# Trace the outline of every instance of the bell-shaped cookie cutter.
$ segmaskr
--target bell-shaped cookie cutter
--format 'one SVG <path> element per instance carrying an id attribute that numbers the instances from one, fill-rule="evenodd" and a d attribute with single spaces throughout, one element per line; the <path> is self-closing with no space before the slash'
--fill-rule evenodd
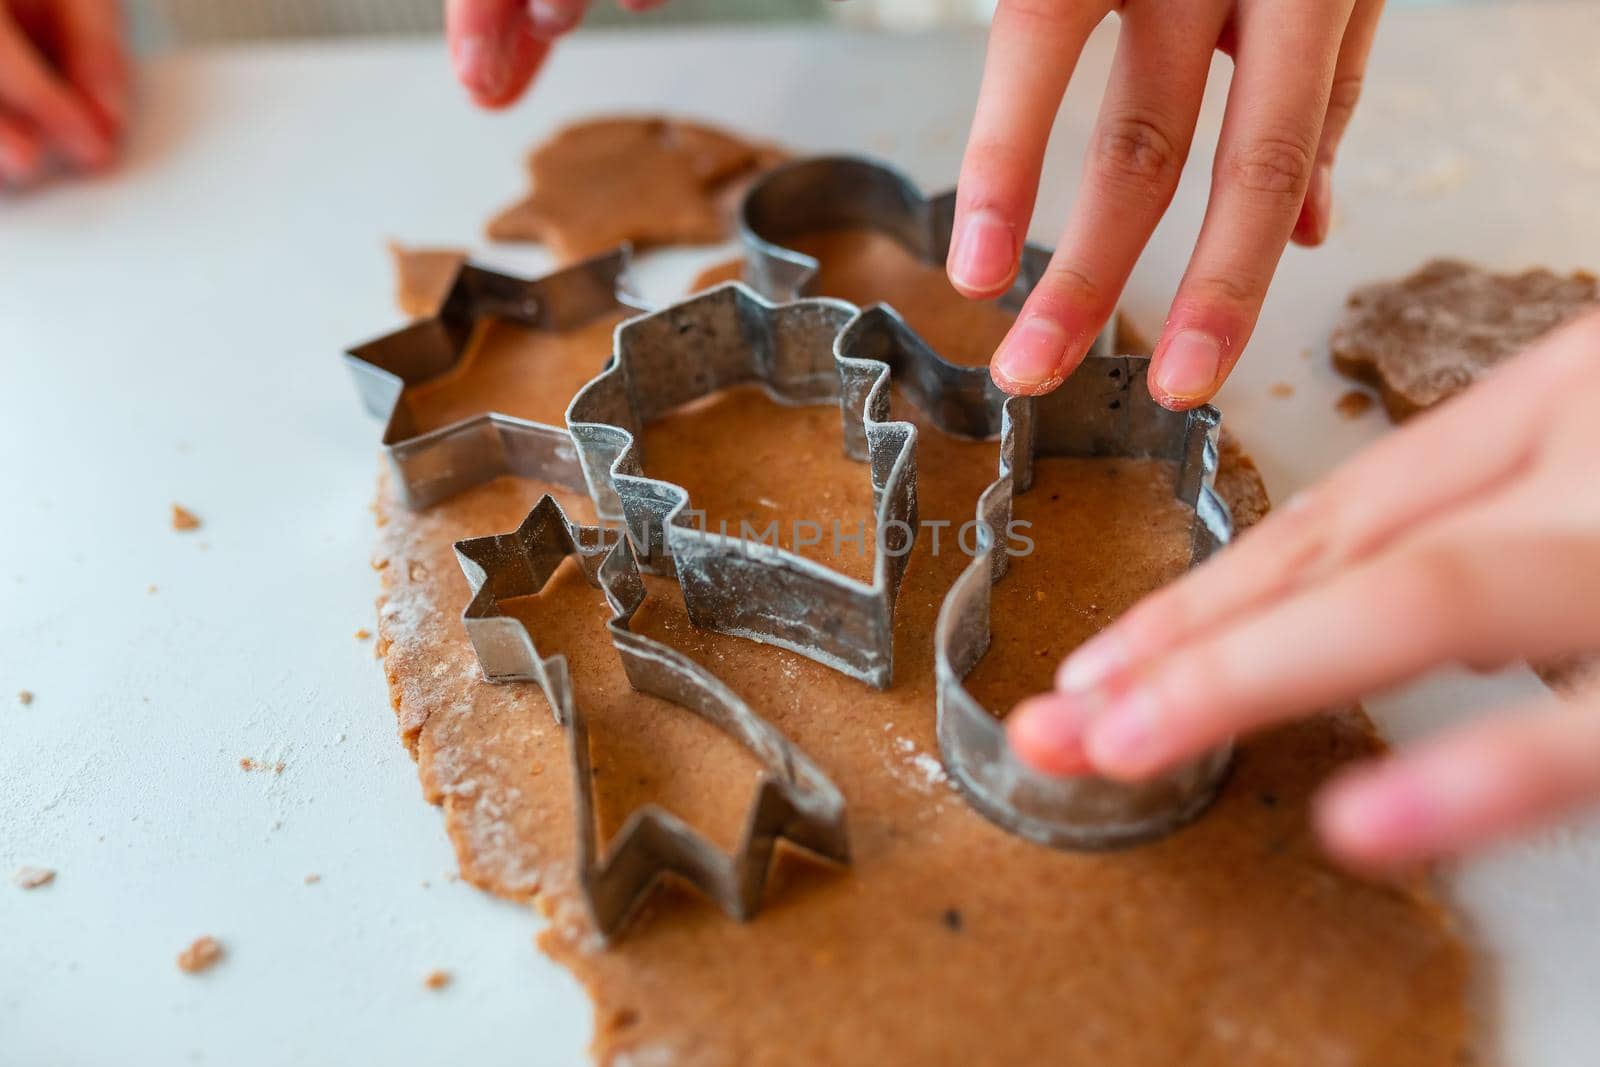
<path id="1" fill-rule="evenodd" d="M 851 579 L 817 561 L 760 540 L 712 530 L 697 520 L 684 487 L 644 476 L 639 437 L 646 424 L 674 409 L 737 384 L 758 383 L 776 400 L 791 405 L 839 402 L 847 455 L 865 461 L 863 476 L 873 480 L 875 530 L 914 532 L 916 524 L 915 428 L 873 416 L 860 401 L 889 375 L 888 365 L 874 360 L 837 359 L 834 342 L 858 310 L 843 301 L 814 299 L 774 305 L 739 283 L 727 283 L 619 326 L 613 363 L 574 397 L 566 418 L 602 521 L 624 521 L 646 571 L 677 576 L 691 620 L 699 627 L 779 645 L 882 688 L 892 675 L 893 611 L 910 544 L 893 543 L 874 552 L 872 581 Z"/>
<path id="2" fill-rule="evenodd" d="M 545 693 L 557 722 L 566 729 L 574 787 L 578 881 L 598 931 L 607 940 L 619 934 L 659 880 L 671 873 L 697 888 L 734 919 L 747 920 L 760 908 L 778 838 L 841 866 L 849 863 L 844 800 L 837 788 L 797 747 L 718 679 L 682 653 L 630 629 L 630 622 L 647 595 L 630 543 L 613 532 L 571 524 L 555 499 L 546 495 L 515 532 L 458 542 L 456 552 L 474 594 L 462 617 L 485 674 L 493 682 L 534 680 Z M 578 557 L 585 577 L 602 589 L 613 612 L 607 628 L 633 688 L 688 709 L 743 745 L 764 768 L 738 848 L 727 854 L 672 813 L 651 804 L 631 812 L 609 846 L 600 840 L 587 723 L 564 656 L 540 654 L 535 637 L 521 621 L 502 613 L 501 599 L 536 594 L 568 556 Z"/>
<path id="3" fill-rule="evenodd" d="M 952 585 L 942 605 L 935 632 L 939 742 L 945 769 L 972 805 L 993 822 L 1024 837 L 1050 846 L 1093 849 L 1133 844 L 1159 836 L 1194 818 L 1215 798 L 1231 761 L 1231 745 L 1220 746 L 1181 768 L 1144 784 L 1127 784 L 1092 776 L 1063 778 L 1041 774 L 1023 765 L 1009 748 L 1003 723 L 973 697 L 962 681 L 989 647 L 991 588 L 1006 573 L 1009 558 L 1003 533 L 1010 525 L 1013 498 L 1031 486 L 1034 460 L 1043 457 L 1160 457 L 1177 464 L 1176 496 L 1195 510 L 1190 565 L 1197 565 L 1231 538 L 1231 521 L 1226 506 L 1212 489 L 1218 461 L 1216 442 L 1221 416 L 1210 406 L 1172 413 L 1154 401 L 1146 384 L 1146 357 L 1092 355 L 1055 392 L 1039 398 L 1015 398 L 1005 403 L 999 477 L 981 495 L 977 510 L 984 547 Z"/>
<path id="4" fill-rule="evenodd" d="M 885 163 L 861 156 L 809 157 L 776 167 L 754 182 L 742 201 L 739 214 L 739 236 L 746 250 L 746 282 L 769 299 L 788 300 L 811 295 L 819 261 L 784 244 L 794 238 L 838 229 L 865 228 L 889 235 L 922 262 L 942 266 L 948 254 L 955 208 L 955 191 L 926 197 L 908 177 Z M 999 302 L 1015 311 L 1043 273 L 1051 254 L 1046 248 L 1028 242 L 1022 249 L 1017 279 Z"/>
<path id="5" fill-rule="evenodd" d="M 768 299 L 783 301 L 814 295 L 820 264 L 816 258 L 786 245 L 797 237 L 846 229 L 869 229 L 889 236 L 925 265 L 942 267 L 948 256 L 955 213 L 956 191 L 925 196 L 914 181 L 887 163 L 863 156 L 806 157 L 771 169 L 752 184 L 741 203 L 738 219 L 740 240 L 745 250 L 743 280 Z M 1000 307 L 1016 313 L 1046 271 L 1053 252 L 1047 247 L 1025 241 L 1019 256 L 1018 269 L 1011 286 L 996 301 Z M 1116 316 L 1112 315 L 1091 348 L 1108 353 L 1114 346 Z"/>
<path id="6" fill-rule="evenodd" d="M 404 504 L 417 511 L 501 475 L 540 476 L 552 471 L 576 471 L 572 441 L 564 432 L 544 433 L 539 423 L 490 411 L 421 433 L 406 400 L 406 388 L 446 374 L 463 359 L 479 321 L 497 316 L 537 330 L 569 330 L 607 312 L 643 310 L 642 301 L 628 290 L 629 249 L 625 246 L 536 279 L 519 278 L 467 263 L 461 267 L 437 315 L 349 349 L 344 357 L 366 410 L 385 421 L 381 445 Z M 582 479 L 566 488 L 587 491 Z"/>

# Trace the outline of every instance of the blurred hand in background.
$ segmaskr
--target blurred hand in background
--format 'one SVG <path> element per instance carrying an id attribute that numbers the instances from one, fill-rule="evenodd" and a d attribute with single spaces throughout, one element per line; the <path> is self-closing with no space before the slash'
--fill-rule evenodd
<path id="1" fill-rule="evenodd" d="M 130 67 L 118 0 L 0 0 L 0 184 L 27 187 L 58 168 L 87 173 L 102 170 L 114 162 L 128 115 Z"/>
<path id="2" fill-rule="evenodd" d="M 578 27 L 592 0 L 445 0 L 446 31 L 452 62 L 457 76 L 480 106 L 496 108 L 508 106 L 520 97 L 537 74 L 554 40 Z M 642 11 L 661 6 L 666 0 L 618 0 L 619 6 L 631 11 Z"/>

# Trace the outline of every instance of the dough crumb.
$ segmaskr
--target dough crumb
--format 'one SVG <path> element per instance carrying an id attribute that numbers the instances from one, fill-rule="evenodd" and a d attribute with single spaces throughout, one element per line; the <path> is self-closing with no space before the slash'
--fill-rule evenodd
<path id="1" fill-rule="evenodd" d="M 1274 397 L 1280 399 L 1287 399 L 1294 395 L 1294 387 L 1290 384 L 1286 382 L 1275 382 L 1269 388 L 1269 393 Z"/>
<path id="2" fill-rule="evenodd" d="M 1357 390 L 1349 390 L 1340 396 L 1336 402 L 1335 408 L 1341 416 L 1347 419 L 1354 419 L 1359 417 L 1371 408 L 1374 401 L 1370 394 Z"/>
<path id="3" fill-rule="evenodd" d="M 423 983 L 426 989 L 433 991 L 443 990 L 452 982 L 452 975 L 447 970 L 437 969 L 428 974 L 424 979 Z"/>
<path id="4" fill-rule="evenodd" d="M 305 885 L 309 886 L 318 884 L 321 880 L 321 876 L 316 873 L 309 873 L 305 875 L 303 880 Z"/>
<path id="5" fill-rule="evenodd" d="M 354 634 L 355 639 L 359 641 L 365 641 L 371 638 L 372 635 L 370 631 L 364 628 L 360 628 L 355 631 Z"/>
<path id="6" fill-rule="evenodd" d="M 37 889 L 51 884 L 56 876 L 56 872 L 52 869 L 27 866 L 19 867 L 13 874 L 11 880 L 16 887 L 26 890 Z"/>
<path id="7" fill-rule="evenodd" d="M 286 768 L 286 763 L 282 761 L 271 762 L 263 760 L 258 760 L 243 756 L 239 761 L 239 768 L 247 773 L 256 772 L 270 772 L 276 775 L 281 775 Z"/>
<path id="8" fill-rule="evenodd" d="M 17 697 L 19 704 L 26 706 L 31 705 L 34 699 L 34 695 L 30 690 L 19 690 Z"/>
<path id="9" fill-rule="evenodd" d="M 186 974 L 195 975 L 205 972 L 220 962 L 224 954 L 223 945 L 209 934 L 197 939 L 177 956 L 177 967 Z"/>
<path id="10" fill-rule="evenodd" d="M 201 521 L 197 515 L 174 502 L 171 506 L 171 524 L 173 529 L 177 531 L 192 531 L 201 528 Z"/>
<path id="11" fill-rule="evenodd" d="M 157 585 L 153 584 L 148 585 L 146 591 L 148 595 L 155 595 L 158 591 Z"/>

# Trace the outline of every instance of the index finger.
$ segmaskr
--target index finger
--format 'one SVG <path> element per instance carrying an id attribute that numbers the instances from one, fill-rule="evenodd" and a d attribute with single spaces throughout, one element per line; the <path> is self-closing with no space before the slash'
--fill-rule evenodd
<path id="1" fill-rule="evenodd" d="M 526 0 L 447 0 L 445 10 L 447 39 L 454 72 L 479 105 L 491 108 L 507 107 L 521 96 L 543 63 L 551 42 L 538 34 Z"/>
<path id="2" fill-rule="evenodd" d="M 1087 36 L 1111 8 L 1110 0 L 1071 0 L 1062 4 L 1030 0 L 1001 0 L 993 19 L 986 52 L 982 82 L 958 182 L 957 199 L 947 270 L 953 286 L 969 298 L 989 298 L 1006 291 L 1014 278 L 1032 210 L 1048 137 L 1063 95 Z"/>

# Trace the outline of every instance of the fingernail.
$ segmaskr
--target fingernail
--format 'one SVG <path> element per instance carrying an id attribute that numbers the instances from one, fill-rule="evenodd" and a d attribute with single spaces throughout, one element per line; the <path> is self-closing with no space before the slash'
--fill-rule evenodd
<path id="1" fill-rule="evenodd" d="M 1099 686 L 1128 665 L 1130 661 L 1129 650 L 1118 634 L 1110 629 L 1095 636 L 1080 646 L 1065 659 L 1057 672 L 1056 681 L 1058 688 L 1066 692 L 1081 693 Z"/>
<path id="2" fill-rule="evenodd" d="M 1327 236 L 1331 225 L 1332 191 L 1331 164 L 1321 164 L 1315 171 L 1311 185 L 1311 194 L 1314 213 L 1314 230 L 1316 242 L 1320 244 Z"/>
<path id="3" fill-rule="evenodd" d="M 1083 728 L 1092 714 L 1089 702 L 1066 699 L 1057 693 L 1033 698 L 1019 706 L 1006 720 L 1007 738 L 1014 752 L 1024 764 L 1042 773 L 1056 775 L 1081 775 L 1092 769 L 1082 747 Z"/>
<path id="4" fill-rule="evenodd" d="M 1190 400 L 1208 396 L 1212 391 L 1220 370 L 1222 353 L 1220 344 L 1211 336 L 1199 330 L 1184 330 L 1175 335 L 1160 354 L 1155 372 L 1156 386 L 1160 392 L 1175 399 Z"/>
<path id="5" fill-rule="evenodd" d="M 572 8 L 546 0 L 529 0 L 528 13 L 534 35 L 544 38 L 553 38 L 571 31 L 579 24 L 582 15 Z"/>
<path id="6" fill-rule="evenodd" d="M 948 272 L 954 284 L 963 289 L 987 293 L 1006 286 L 1017 258 L 1016 244 L 1012 229 L 996 212 L 980 210 L 968 214 L 956 236 L 949 263 Z"/>
<path id="7" fill-rule="evenodd" d="M 1155 745 L 1156 707 L 1152 696 L 1146 689 L 1136 688 L 1117 697 L 1086 729 L 1083 743 L 1085 752 L 1096 769 L 1112 777 L 1139 777 L 1157 765 L 1160 754 Z"/>
<path id="8" fill-rule="evenodd" d="M 504 93 L 509 76 L 509 68 L 498 40 L 487 36 L 469 36 L 459 40 L 454 46 L 455 64 L 458 76 L 476 94 L 487 97 L 496 97 Z"/>
<path id="9" fill-rule="evenodd" d="M 1363 863 L 1384 863 L 1414 850 L 1424 839 L 1429 818 L 1427 795 L 1411 777 L 1378 768 L 1370 771 L 1359 771 L 1332 785 L 1317 803 L 1315 812 L 1317 827 L 1332 849 L 1346 858 Z"/>
<path id="10" fill-rule="evenodd" d="M 1065 354 L 1068 339 L 1065 331 L 1053 321 L 1035 315 L 1015 326 L 1003 342 L 991 365 L 992 378 L 1004 390 L 1013 394 L 1032 395 L 1047 392 L 1059 385 L 1063 377 L 1060 370 Z"/>

